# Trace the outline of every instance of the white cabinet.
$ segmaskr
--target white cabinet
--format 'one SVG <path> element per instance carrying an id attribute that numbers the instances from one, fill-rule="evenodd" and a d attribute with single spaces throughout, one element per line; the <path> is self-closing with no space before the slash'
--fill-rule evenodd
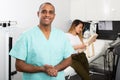
<path id="1" fill-rule="evenodd" d="M 87 12 L 85 12 L 84 3 L 86 1 L 80 0 L 71 0 L 70 11 L 70 16 L 71 20 L 78 19 L 84 20 L 86 15 L 85 13 Z"/>
<path id="2" fill-rule="evenodd" d="M 116 20 L 120 20 L 120 0 L 111 0 L 111 6 L 110 15 L 110 19 Z"/>
<path id="3" fill-rule="evenodd" d="M 71 0 L 71 14 L 70 12 L 71 16 L 70 14 L 72 20 L 73 20 L 77 18 L 83 20 L 120 20 L 120 4 L 119 6 L 120 0 Z"/>
<path id="4" fill-rule="evenodd" d="M 104 19 L 105 18 L 104 7 L 104 0 L 91 0 L 93 1 L 89 0 L 84 0 L 86 1 L 84 5 L 86 5 L 84 7 L 86 11 L 85 10 L 86 14 L 85 18 L 86 16 L 86 20 L 95 20 Z"/>

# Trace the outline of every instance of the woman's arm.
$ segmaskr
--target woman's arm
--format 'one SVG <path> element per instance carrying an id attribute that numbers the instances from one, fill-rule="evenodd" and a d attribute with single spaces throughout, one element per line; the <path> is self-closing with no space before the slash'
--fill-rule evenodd
<path id="1" fill-rule="evenodd" d="M 79 49 L 85 49 L 86 47 L 86 45 L 84 44 L 79 44 L 81 45 L 76 45 L 72 47 L 76 50 Z"/>

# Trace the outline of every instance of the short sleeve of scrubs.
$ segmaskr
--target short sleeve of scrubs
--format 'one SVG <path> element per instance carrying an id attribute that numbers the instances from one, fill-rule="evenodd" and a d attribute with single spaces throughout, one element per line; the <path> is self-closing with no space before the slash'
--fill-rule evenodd
<path id="1" fill-rule="evenodd" d="M 9 54 L 14 57 L 22 60 L 25 60 L 27 55 L 27 40 L 24 34 L 22 34 L 16 42 L 14 46 L 13 44 L 13 48 L 11 50 Z"/>

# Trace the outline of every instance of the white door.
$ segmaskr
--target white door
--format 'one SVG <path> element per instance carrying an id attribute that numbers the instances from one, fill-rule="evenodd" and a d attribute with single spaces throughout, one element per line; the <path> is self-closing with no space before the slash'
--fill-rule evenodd
<path id="1" fill-rule="evenodd" d="M 6 31 L 5 33 L 5 31 L 0 29 L 0 80 L 8 80 L 8 75 L 9 77 L 8 71 L 9 73 L 8 69 L 9 71 L 8 67 L 9 69 L 8 64 L 8 35 Z"/>

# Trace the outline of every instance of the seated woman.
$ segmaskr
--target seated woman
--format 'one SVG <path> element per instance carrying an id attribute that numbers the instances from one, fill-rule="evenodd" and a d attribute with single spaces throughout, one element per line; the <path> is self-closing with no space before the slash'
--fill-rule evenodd
<path id="1" fill-rule="evenodd" d="M 72 59 L 72 63 L 71 66 L 75 71 L 82 79 L 83 80 L 90 80 L 89 71 L 89 66 L 87 58 L 85 53 L 84 52 L 85 48 L 86 50 L 86 46 L 83 41 L 82 34 L 83 29 L 84 25 L 84 22 L 83 22 L 79 20 L 74 20 L 67 34 L 66 34 L 73 47 L 75 51 L 75 53 L 71 55 Z"/>

